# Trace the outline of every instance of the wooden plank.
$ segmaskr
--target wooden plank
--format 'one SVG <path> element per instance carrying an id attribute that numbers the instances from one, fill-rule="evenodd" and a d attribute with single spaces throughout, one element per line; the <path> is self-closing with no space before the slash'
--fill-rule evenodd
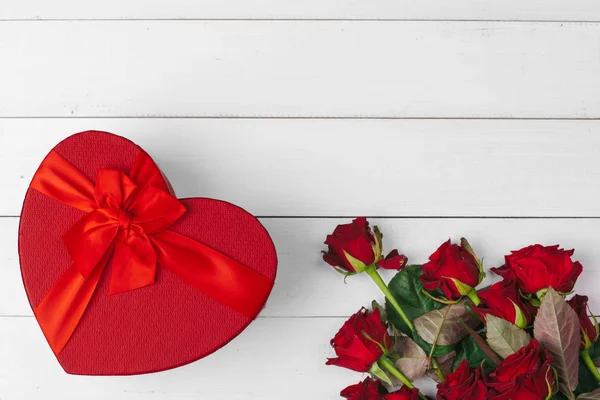
<path id="1" fill-rule="evenodd" d="M 0 318 L 0 350 L 3 360 L 0 364 L 0 397 L 4 400 L 26 400 L 35 399 L 58 400 L 169 400 L 173 399 L 184 400 L 208 399 L 213 400 L 278 400 L 283 398 L 293 400 L 314 399 L 337 400 L 341 389 L 360 380 L 361 374 L 335 367 L 325 366 L 326 358 L 334 356 L 328 342 L 343 323 L 343 319 L 264 319 L 256 321 L 245 331 L 224 348 L 204 359 L 177 369 L 154 374 L 125 377 L 92 377 L 68 375 L 60 368 L 33 318 L 6 318 Z"/>
<path id="2" fill-rule="evenodd" d="M 95 21 L 37 22 L 0 22 L 0 46 L 4 62 L 0 63 L 0 117 L 165 116 L 335 117 L 438 118 L 600 118 L 600 58 L 597 53 L 600 24 L 580 23 L 425 22 L 279 21 Z"/>
<path id="3" fill-rule="evenodd" d="M 600 313 L 600 296 L 596 287 L 600 277 L 600 220 L 596 219 L 418 219 L 373 219 L 372 222 L 380 226 L 385 236 L 384 245 L 388 252 L 396 246 L 408 256 L 411 263 L 423 263 L 447 237 L 457 241 L 463 235 L 467 237 L 479 255 L 485 259 L 486 268 L 502 265 L 504 255 L 510 251 L 535 243 L 550 245 L 559 243 L 566 248 L 576 248 L 575 259 L 580 260 L 586 269 L 575 287 L 578 293 L 590 296 L 592 312 Z M 280 263 L 275 288 L 262 315 L 266 318 L 295 317 L 345 317 L 370 304 L 373 298 L 383 302 L 383 296 L 367 276 L 353 276 L 345 280 L 322 261 L 319 252 L 324 248 L 323 241 L 338 223 L 347 223 L 348 219 L 309 219 L 263 218 L 261 220 L 274 239 Z M 2 260 L 0 271 L 0 315 L 32 315 L 24 292 L 19 270 L 17 250 L 17 218 L 1 218 L 0 223 L 0 253 Z M 485 284 L 498 279 L 490 271 Z M 386 280 L 393 276 L 393 272 L 381 271 Z"/>
<path id="4" fill-rule="evenodd" d="M 458 0 L 450 2 L 442 0 L 425 0 L 417 2 L 409 0 L 375 0 L 367 2 L 360 2 L 349 0 L 332 0 L 325 2 L 317 0 L 307 0 L 300 2 L 292 0 L 210 0 L 196 1 L 192 0 L 150 1 L 141 0 L 122 2 L 118 0 L 108 0 L 101 2 L 69 0 L 60 0 L 49 3 L 43 0 L 22 0 L 0 4 L 0 18 L 5 19 L 43 20 L 48 19 L 349 19 L 354 20 L 369 19 L 482 20 L 575 20 L 596 21 L 600 20 L 600 8 L 596 0 L 532 0 L 525 2 L 514 0 L 508 0 L 500 3 L 489 0 Z"/>
<path id="5" fill-rule="evenodd" d="M 597 197 L 600 172 L 600 121 L 402 120 L 144 119 L 0 119 L 0 178 L 3 190 L 0 199 L 0 215 L 19 215 L 23 197 L 32 177 L 45 154 L 65 136 L 87 129 L 108 130 L 128 137 L 143 147 L 155 158 L 171 181 L 180 197 L 204 196 L 229 200 L 260 216 L 342 216 L 365 215 L 388 216 L 600 216 L 600 204 Z"/>

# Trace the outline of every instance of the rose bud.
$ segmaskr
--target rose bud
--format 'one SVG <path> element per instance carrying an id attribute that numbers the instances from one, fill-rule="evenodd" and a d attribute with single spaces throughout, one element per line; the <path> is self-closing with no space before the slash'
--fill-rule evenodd
<path id="1" fill-rule="evenodd" d="M 349 318 L 331 341 L 331 345 L 334 349 L 338 358 L 329 358 L 326 365 L 335 365 L 353 370 L 359 372 L 368 372 L 374 363 L 384 354 L 384 350 L 389 348 L 392 343 L 387 328 L 383 323 L 378 308 L 371 312 L 363 308 Z"/>
<path id="2" fill-rule="evenodd" d="M 467 295 L 473 299 L 475 305 L 480 304 L 474 288 L 480 283 L 484 276 L 481 263 L 476 257 L 467 242 L 463 239 L 461 245 L 452 244 L 450 240 L 442 244 L 429 258 L 429 262 L 425 263 L 422 267 L 423 272 L 420 279 L 425 289 L 429 291 L 440 289 L 449 301 L 458 301 L 463 295 Z"/>
<path id="3" fill-rule="evenodd" d="M 533 321 L 536 309 L 530 304 L 523 301 L 517 289 L 515 281 L 506 279 L 493 285 L 487 289 L 477 293 L 482 302 L 479 307 L 472 307 L 472 310 L 478 314 L 484 322 L 486 313 L 505 319 L 521 328 L 529 327 Z"/>
<path id="4" fill-rule="evenodd" d="M 598 324 L 594 317 L 594 321 L 593 323 L 588 314 L 588 296 L 575 295 L 574 297 L 567 301 L 567 302 L 576 312 L 579 318 L 581 329 L 581 335 L 582 339 L 581 344 L 581 349 L 589 349 L 598 337 Z"/>
<path id="5" fill-rule="evenodd" d="M 525 294 L 536 294 L 540 301 L 543 297 L 546 289 L 551 287 L 558 292 L 566 294 L 571 292 L 578 277 L 582 271 L 582 265 L 578 262 L 573 262 L 571 258 L 575 250 L 559 249 L 559 245 L 551 246 L 544 246 L 537 244 L 516 251 L 512 251 L 510 255 L 505 256 L 505 265 L 499 268 L 491 268 L 494 272 L 508 279 L 512 278 L 516 279 L 518 288 Z"/>
<path id="6" fill-rule="evenodd" d="M 495 400 L 526 399 L 545 399 L 550 397 L 556 390 L 555 378 L 551 363 L 552 358 L 547 349 L 543 349 L 537 339 L 532 339 L 528 345 L 523 347 L 515 353 L 509 356 L 499 364 L 494 372 L 488 377 L 487 384 L 489 390 L 488 399 Z"/>
<path id="7" fill-rule="evenodd" d="M 397 250 L 393 250 L 384 260 L 382 257 L 382 240 L 383 236 L 376 226 L 374 234 L 370 229 L 368 221 L 363 217 L 354 219 L 351 224 L 338 225 L 332 234 L 327 236 L 325 243 L 328 247 L 328 251 L 323 254 L 323 260 L 344 274 L 351 274 L 363 272 L 368 266 L 375 265 L 385 269 L 401 269 L 406 265 L 407 259 L 404 255 L 399 254 Z"/>
<path id="8" fill-rule="evenodd" d="M 350 274 L 363 272 L 368 266 L 372 265 L 381 259 L 381 242 L 382 236 L 375 226 L 375 234 L 371 231 L 368 221 L 363 217 L 358 217 L 349 224 L 338 225 L 332 234 L 327 236 L 325 243 L 328 247 L 328 251 L 323 253 L 323 260 L 344 274 Z"/>
<path id="9" fill-rule="evenodd" d="M 419 393 L 418 389 L 411 389 L 405 386 L 400 391 L 390 394 L 380 394 L 383 390 L 379 382 L 368 377 L 364 381 L 346 388 L 340 393 L 341 396 L 349 400 L 415 400 L 419 399 Z"/>
<path id="10" fill-rule="evenodd" d="M 403 269 L 406 265 L 408 260 L 406 256 L 399 254 L 398 250 L 392 250 L 385 259 L 381 259 L 377 262 L 377 266 L 378 266 L 384 269 L 393 270 L 399 270 Z"/>
<path id="11" fill-rule="evenodd" d="M 444 381 L 437 385 L 438 390 L 437 395 L 437 400 L 483 400 L 487 399 L 487 388 L 481 376 L 481 368 L 470 369 L 467 360 L 463 360 L 459 365 L 455 371 L 447 375 Z"/>

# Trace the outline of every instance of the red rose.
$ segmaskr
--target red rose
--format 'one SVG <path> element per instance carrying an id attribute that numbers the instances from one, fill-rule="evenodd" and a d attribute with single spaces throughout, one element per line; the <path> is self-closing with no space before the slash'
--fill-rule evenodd
<path id="1" fill-rule="evenodd" d="M 328 247 L 328 251 L 324 253 L 323 257 L 324 261 L 344 273 L 356 273 L 361 272 L 367 267 L 375 264 L 384 269 L 401 269 L 406 265 L 407 259 L 404 255 L 400 255 L 397 250 L 393 250 L 385 259 L 382 259 L 382 245 L 381 241 L 382 237 L 375 226 L 376 234 L 371 231 L 368 221 L 363 217 L 354 219 L 351 224 L 338 225 L 332 234 L 327 236 L 325 243 Z"/>
<path id="2" fill-rule="evenodd" d="M 516 281 L 505 279 L 478 293 L 478 295 L 482 302 L 480 306 L 472 308 L 482 319 L 485 323 L 485 315 L 490 314 L 505 319 L 522 328 L 529 326 L 533 321 L 536 309 L 528 303 L 523 302 L 516 286 Z"/>
<path id="3" fill-rule="evenodd" d="M 390 394 L 381 394 L 381 386 L 379 381 L 367 377 L 364 381 L 346 388 L 340 393 L 341 396 L 349 400 L 419 400 L 419 393 L 418 389 L 411 389 L 405 386 L 397 392 Z"/>
<path id="4" fill-rule="evenodd" d="M 581 348 L 584 349 L 591 347 L 598 337 L 597 324 L 591 320 L 588 314 L 588 297 L 586 296 L 575 295 L 574 297 L 567 301 L 567 302 L 575 311 L 578 315 L 581 327 L 581 338 L 582 336 Z"/>
<path id="5" fill-rule="evenodd" d="M 332 346 L 336 352 L 337 358 L 328 359 L 327 365 L 335 365 L 343 367 L 359 372 L 365 372 L 369 371 L 371 367 L 383 354 L 382 346 L 387 349 L 391 346 L 391 340 L 387 328 L 383 323 L 378 308 L 371 313 L 363 308 L 349 318 L 331 341 Z"/>
<path id="6" fill-rule="evenodd" d="M 491 268 L 494 272 L 508 279 L 515 278 L 520 290 L 525 293 L 534 294 L 543 289 L 551 287 L 558 292 L 565 293 L 571 292 L 578 277 L 582 271 L 582 264 L 571 260 L 574 250 L 565 251 L 557 246 L 544 246 L 536 244 L 517 251 L 512 251 L 510 255 L 505 256 L 505 265 L 499 268 Z"/>
<path id="7" fill-rule="evenodd" d="M 436 252 L 429 257 L 430 261 L 422 266 L 423 272 L 420 279 L 425 289 L 430 291 L 440 289 L 449 300 L 457 300 L 472 291 L 480 282 L 482 278 L 482 273 L 479 264 L 474 256 L 462 246 L 454 244 L 449 240 L 439 247 Z"/>
<path id="8" fill-rule="evenodd" d="M 484 382 L 481 377 L 481 368 L 470 369 L 467 360 L 463 360 L 455 371 L 447 375 L 445 380 L 437 385 L 438 390 L 437 395 L 437 400 L 487 400 L 487 389 Z"/>
<path id="9" fill-rule="evenodd" d="M 383 396 L 383 400 L 419 400 L 419 390 L 416 388 L 411 389 L 404 385 L 399 391 L 389 394 Z"/>
<path id="10" fill-rule="evenodd" d="M 328 247 L 328 251 L 323 256 L 323 260 L 332 266 L 340 269 L 344 272 L 361 272 L 367 266 L 373 264 L 376 260 L 376 254 L 378 253 L 376 237 L 370 229 L 368 221 L 363 217 L 355 219 L 349 224 L 338 225 L 332 234 L 327 236 L 325 243 Z M 358 260 L 364 266 L 357 266 L 357 264 L 352 258 Z"/>
<path id="11" fill-rule="evenodd" d="M 380 389 L 380 385 L 379 381 L 371 379 L 369 376 L 365 380 L 357 384 L 349 386 L 340 393 L 341 397 L 345 398 L 349 400 L 381 400 Z"/>
<path id="12" fill-rule="evenodd" d="M 494 400 L 508 400 L 512 399 L 541 400 L 545 399 L 554 392 L 556 388 L 556 384 L 551 364 L 552 358 L 547 349 L 542 349 L 540 344 L 536 339 L 532 339 L 528 345 L 523 347 L 518 351 L 508 357 L 500 363 L 494 372 L 490 374 L 487 383 L 489 390 L 489 399 Z"/>

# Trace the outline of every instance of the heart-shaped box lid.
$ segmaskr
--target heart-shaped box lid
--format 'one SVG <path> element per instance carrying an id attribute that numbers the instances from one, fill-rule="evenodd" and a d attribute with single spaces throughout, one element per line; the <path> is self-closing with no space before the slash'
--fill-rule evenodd
<path id="1" fill-rule="evenodd" d="M 187 211 L 167 229 L 188 238 L 248 268 L 251 272 L 268 279 L 269 287 L 260 293 L 252 293 L 259 308 L 251 315 L 245 315 L 187 283 L 170 269 L 157 265 L 154 283 L 134 290 L 109 295 L 110 277 L 114 267 L 113 257 L 109 259 L 86 309 L 68 341 L 57 354 L 57 359 L 67 373 L 85 375 L 129 375 L 160 371 L 183 365 L 204 357 L 219 349 L 241 333 L 256 316 L 268 298 L 276 274 L 277 260 L 275 249 L 269 234 L 255 217 L 235 205 L 222 201 L 204 198 L 180 199 Z M 30 186 L 24 200 L 19 229 L 19 251 L 23 281 L 30 304 L 35 312 L 56 283 L 70 267 L 73 261 L 63 238 L 66 232 L 86 216 L 86 212 L 66 204 Z M 145 153 L 140 147 L 125 138 L 105 132 L 87 131 L 69 137 L 58 144 L 50 153 L 71 164 L 92 182 L 96 182 L 100 169 L 116 170 L 129 175 L 136 160 Z M 38 170 L 32 182 L 40 179 Z M 36 318 L 41 321 L 37 311 Z"/>

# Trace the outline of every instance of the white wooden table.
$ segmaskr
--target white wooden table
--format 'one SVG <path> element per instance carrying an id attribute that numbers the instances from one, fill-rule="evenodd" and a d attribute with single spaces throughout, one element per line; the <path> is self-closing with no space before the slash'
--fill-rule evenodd
<path id="1" fill-rule="evenodd" d="M 444 240 L 466 235 L 489 267 L 499 265 L 505 252 L 536 242 L 574 247 L 586 270 L 576 289 L 592 297 L 592 310 L 600 313 L 600 4 L 595 0 L 421 0 L 104 0 L 1 0 L 0 7 L 0 400 L 200 400 L 338 399 L 340 389 L 360 379 L 357 374 L 323 364 L 332 351 L 327 343 L 348 315 L 382 295 L 365 276 L 343 280 L 319 259 L 325 234 L 354 215 L 366 215 L 381 226 L 389 249 L 396 245 L 415 262 L 422 262 Z M 128 377 L 83 377 L 66 375 L 55 360 L 33 318 L 21 284 L 16 243 L 21 201 L 34 171 L 45 153 L 66 135 L 88 129 L 107 130 L 131 138 L 153 155 L 174 185 L 179 196 L 206 196 L 229 200 L 260 216 L 275 241 L 281 263 L 275 289 L 261 317 L 227 347 L 203 360 L 178 369 L 152 375 Z"/>

